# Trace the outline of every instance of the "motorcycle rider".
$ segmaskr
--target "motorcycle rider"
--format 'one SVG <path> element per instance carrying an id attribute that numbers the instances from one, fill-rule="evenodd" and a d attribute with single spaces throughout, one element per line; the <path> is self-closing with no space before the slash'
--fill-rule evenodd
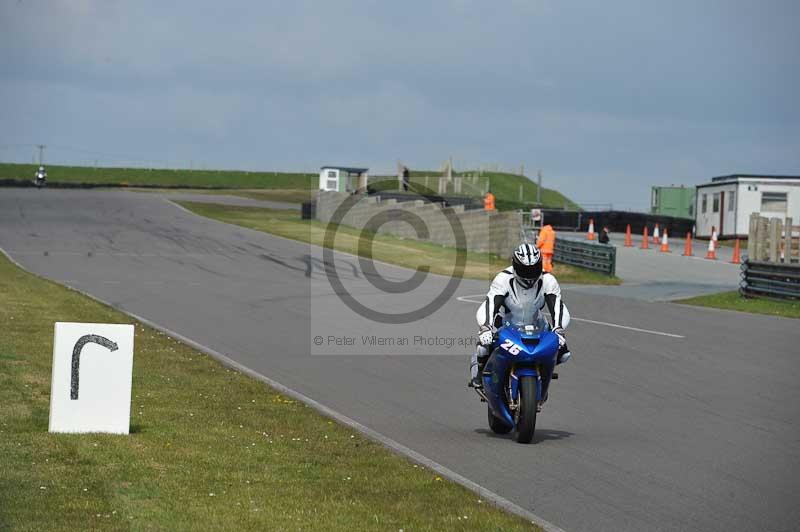
<path id="1" fill-rule="evenodd" d="M 47 177 L 47 173 L 44 166 L 42 164 L 35 173 L 34 180 L 37 183 L 43 183 L 46 181 Z"/>
<path id="2" fill-rule="evenodd" d="M 512 253 L 512 265 L 498 273 L 492 283 L 486 297 L 477 310 L 476 317 L 479 327 L 478 343 L 470 364 L 471 379 L 469 386 L 482 389 L 483 385 L 481 374 L 489 357 L 496 329 L 505 319 L 514 323 L 528 325 L 543 317 L 541 313 L 546 305 L 552 318 L 552 329 L 559 337 L 558 365 L 567 361 L 572 356 L 566 344 L 564 330 L 570 322 L 570 314 L 561 297 L 561 290 L 558 282 L 552 273 L 543 273 L 543 260 L 541 252 L 534 244 L 522 243 Z"/>

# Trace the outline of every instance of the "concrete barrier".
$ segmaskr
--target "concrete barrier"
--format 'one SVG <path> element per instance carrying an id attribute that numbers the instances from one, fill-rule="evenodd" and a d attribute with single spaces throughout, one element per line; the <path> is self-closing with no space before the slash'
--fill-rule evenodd
<path id="1" fill-rule="evenodd" d="M 407 211 L 420 219 L 429 233 L 427 241 L 450 247 L 456 246 L 456 235 L 450 221 L 451 218 L 464 234 L 467 251 L 487 252 L 506 257 L 518 243 L 522 221 L 521 214 L 516 212 L 489 212 L 482 210 L 465 210 L 464 204 L 442 208 L 441 205 L 427 202 L 422 199 L 399 203 L 393 199 L 378 201 L 376 197 L 360 196 L 346 212 L 342 213 L 340 224 L 361 229 L 375 216 L 390 209 Z M 321 191 L 317 200 L 316 216 L 318 220 L 327 223 L 332 220 L 336 211 L 350 195 L 337 192 Z M 389 220 L 378 229 L 378 234 L 389 234 L 405 238 L 418 239 L 416 231 L 409 223 L 401 220 Z"/>

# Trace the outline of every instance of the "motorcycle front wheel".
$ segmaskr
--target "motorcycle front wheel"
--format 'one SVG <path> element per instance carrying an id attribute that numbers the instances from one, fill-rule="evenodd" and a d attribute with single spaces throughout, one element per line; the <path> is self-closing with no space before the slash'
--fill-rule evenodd
<path id="1" fill-rule="evenodd" d="M 520 378 L 519 385 L 519 408 L 516 414 L 515 419 L 516 424 L 513 436 L 516 441 L 520 443 L 530 443 L 533 439 L 536 422 L 537 409 L 536 392 L 537 381 L 536 377 L 526 376 Z"/>

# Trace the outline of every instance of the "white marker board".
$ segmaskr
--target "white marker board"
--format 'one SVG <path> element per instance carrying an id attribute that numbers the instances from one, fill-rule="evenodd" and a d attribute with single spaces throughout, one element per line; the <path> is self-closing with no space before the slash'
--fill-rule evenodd
<path id="1" fill-rule="evenodd" d="M 50 408 L 49 432 L 73 433 L 102 432 L 121 434 L 129 434 L 133 353 L 134 325 L 56 322 L 55 327 Z"/>

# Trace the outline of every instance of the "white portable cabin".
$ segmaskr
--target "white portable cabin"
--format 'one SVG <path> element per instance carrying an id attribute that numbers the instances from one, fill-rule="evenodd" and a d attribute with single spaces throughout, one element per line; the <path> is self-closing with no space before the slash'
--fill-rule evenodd
<path id="1" fill-rule="evenodd" d="M 366 190 L 368 175 L 368 168 L 361 168 L 338 166 L 324 166 L 320 168 L 319 186 L 319 190 L 330 191 L 334 191 L 346 193 L 353 192 L 357 190 Z"/>
<path id="2" fill-rule="evenodd" d="M 696 186 L 695 209 L 696 237 L 710 237 L 715 228 L 720 238 L 747 237 L 749 230 L 749 218 L 752 213 L 757 212 L 767 218 L 782 218 L 791 217 L 796 224 L 800 219 L 800 176 L 735 174 L 711 178 L 711 182 Z"/>

